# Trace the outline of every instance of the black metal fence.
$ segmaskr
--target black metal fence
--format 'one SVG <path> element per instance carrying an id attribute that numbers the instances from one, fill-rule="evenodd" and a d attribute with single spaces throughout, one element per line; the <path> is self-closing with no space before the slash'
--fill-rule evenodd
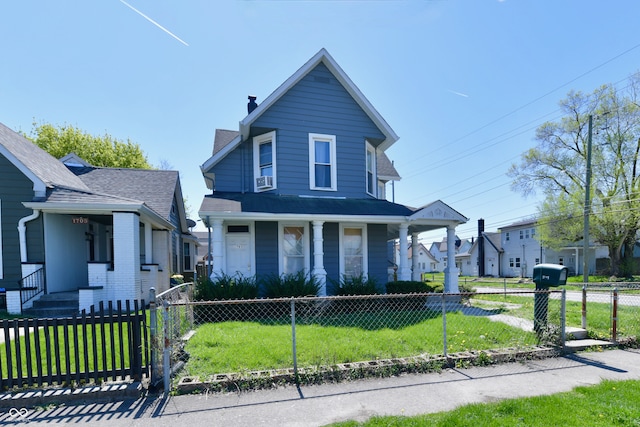
<path id="1" fill-rule="evenodd" d="M 39 269 L 21 279 L 19 282 L 21 293 L 20 292 L 21 302 L 21 307 L 23 307 L 25 303 L 36 298 L 37 297 L 46 293 L 46 277 L 44 268 L 39 268 Z"/>
<path id="2" fill-rule="evenodd" d="M 123 308 L 122 302 L 109 303 L 106 308 L 101 303 L 96 311 L 93 306 L 89 313 L 84 311 L 77 317 L 57 318 L 0 320 L 0 390 L 32 386 L 55 385 L 77 385 L 124 379 L 140 380 L 148 375 L 149 362 L 147 316 L 143 303 L 133 302 L 133 308 L 127 300 Z"/>

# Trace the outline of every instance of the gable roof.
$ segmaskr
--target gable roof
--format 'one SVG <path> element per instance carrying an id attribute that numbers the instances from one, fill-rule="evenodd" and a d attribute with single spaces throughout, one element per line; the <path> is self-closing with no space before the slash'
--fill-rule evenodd
<path id="1" fill-rule="evenodd" d="M 73 174 L 58 160 L 29 140 L 23 136 L 0 123 L 0 154 L 4 155 L 10 162 L 34 183 L 34 191 L 40 196 L 44 196 L 47 188 L 51 188 L 58 185 L 83 190 L 88 190 L 88 187 L 77 177 Z"/>
<path id="2" fill-rule="evenodd" d="M 240 122 L 240 132 L 244 140 L 249 136 L 251 124 L 255 121 L 290 89 L 295 85 L 320 63 L 325 65 L 342 85 L 360 107 L 380 130 L 384 134 L 385 138 L 379 147 L 384 151 L 397 141 L 398 137 L 393 130 L 362 93 L 344 71 L 331 56 L 326 49 L 323 48 L 317 53 L 272 93 L 254 110 Z"/>
<path id="3" fill-rule="evenodd" d="M 382 152 L 398 140 L 398 136 L 342 69 L 324 48 L 323 48 L 273 92 L 239 123 L 239 132 L 226 130 L 216 130 L 214 143 L 213 154 L 200 168 L 203 172 L 207 171 L 241 143 L 249 137 L 251 125 L 266 111 L 319 64 L 323 63 L 385 137 L 378 147 Z M 396 172 L 388 176 L 398 176 Z"/>
<path id="4" fill-rule="evenodd" d="M 171 212 L 175 193 L 179 186 L 178 171 L 118 168 L 84 167 L 68 166 L 70 170 L 84 182 L 91 191 L 101 194 L 114 196 L 120 198 L 139 201 L 145 204 L 155 212 L 166 220 L 170 220 Z M 183 229 L 187 229 L 185 224 Z"/>
<path id="5" fill-rule="evenodd" d="M 393 164 L 384 152 L 378 152 L 376 160 L 377 164 L 377 175 L 378 179 L 385 181 L 399 181 L 401 178 L 398 173 Z"/>

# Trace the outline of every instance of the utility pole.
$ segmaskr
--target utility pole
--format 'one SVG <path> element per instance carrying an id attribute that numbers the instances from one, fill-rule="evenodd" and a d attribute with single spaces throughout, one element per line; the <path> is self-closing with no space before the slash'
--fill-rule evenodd
<path id="1" fill-rule="evenodd" d="M 589 114 L 588 123 L 588 130 L 587 153 L 586 168 L 585 191 L 584 222 L 583 262 L 583 282 L 588 284 L 589 272 L 589 230 L 590 208 L 590 195 L 591 173 L 592 136 L 592 123 L 593 117 Z"/>

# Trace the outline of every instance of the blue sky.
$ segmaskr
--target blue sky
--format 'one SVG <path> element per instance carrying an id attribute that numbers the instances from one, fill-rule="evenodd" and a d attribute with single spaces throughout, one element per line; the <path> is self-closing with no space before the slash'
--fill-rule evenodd
<path id="1" fill-rule="evenodd" d="M 387 153 L 403 178 L 395 186 L 395 202 L 419 207 L 439 198 L 471 220 L 456 231 L 462 239 L 477 235 L 477 218 L 484 218 L 488 231 L 535 215 L 537 200 L 512 192 L 506 170 L 534 143 L 535 128 L 545 121 L 559 119 L 558 103 L 571 89 L 590 92 L 603 83 L 612 83 L 621 87 L 628 76 L 640 70 L 640 35 L 637 30 L 640 4 L 637 0 L 595 1 L 581 0 L 286 1 L 50 0 L 24 0 L 0 2 L 0 122 L 15 130 L 30 132 L 33 120 L 57 125 L 70 124 L 93 134 L 105 134 L 139 143 L 153 165 L 167 162 L 181 173 L 182 187 L 195 217 L 206 188 L 198 167 L 210 157 L 215 129 L 235 129 L 246 114 L 247 95 L 256 94 L 259 103 L 324 46 L 401 138 Z M 425 242 L 442 239 L 444 231 L 422 236 Z"/>

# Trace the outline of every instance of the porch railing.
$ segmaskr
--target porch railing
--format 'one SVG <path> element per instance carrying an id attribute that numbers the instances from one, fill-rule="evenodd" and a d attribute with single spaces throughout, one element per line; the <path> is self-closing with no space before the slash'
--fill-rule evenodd
<path id="1" fill-rule="evenodd" d="M 43 267 L 26 276 L 19 281 L 21 298 L 21 306 L 23 307 L 25 303 L 45 293 L 46 293 L 46 281 L 44 268 Z"/>

